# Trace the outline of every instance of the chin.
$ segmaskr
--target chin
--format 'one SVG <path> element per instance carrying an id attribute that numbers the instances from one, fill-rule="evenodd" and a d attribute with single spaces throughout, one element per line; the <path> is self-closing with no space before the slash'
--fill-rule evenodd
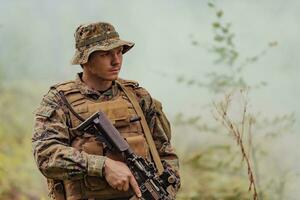
<path id="1" fill-rule="evenodd" d="M 107 77 L 107 80 L 112 81 L 117 80 L 118 79 L 118 75 L 114 75 L 114 76 Z"/>

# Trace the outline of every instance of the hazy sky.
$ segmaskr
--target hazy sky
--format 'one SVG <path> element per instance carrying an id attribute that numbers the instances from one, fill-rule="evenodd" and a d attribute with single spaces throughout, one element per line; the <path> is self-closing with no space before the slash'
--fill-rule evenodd
<path id="1" fill-rule="evenodd" d="M 197 104 L 202 101 L 207 103 L 207 94 L 197 88 L 188 88 L 176 84 L 176 77 L 181 74 L 197 79 L 202 79 L 213 67 L 212 58 L 207 50 L 212 40 L 212 31 L 210 25 L 214 19 L 214 11 L 207 6 L 207 1 L 181 1 L 177 0 L 155 1 L 143 1 L 139 0 L 125 1 L 101 1 L 97 0 L 83 1 L 66 0 L 42 1 L 34 0 L 26 1 L 18 0 L 12 1 L 2 0 L 0 8 L 0 35 L 1 39 L 0 56 L 0 61 L 9 72 L 10 76 L 15 76 L 19 79 L 25 79 L 46 80 L 53 83 L 57 80 L 71 79 L 76 71 L 81 69 L 77 66 L 70 66 L 70 61 L 74 51 L 74 31 L 78 24 L 93 21 L 108 21 L 115 25 L 122 38 L 136 42 L 135 47 L 125 55 L 122 76 L 129 79 L 137 79 L 156 96 L 166 102 L 175 102 L 165 108 L 170 112 L 177 110 L 172 106 L 180 105 L 189 99 L 189 104 Z M 257 92 L 259 103 L 269 111 L 287 112 L 294 111 L 300 113 L 298 102 L 300 91 L 298 87 L 300 82 L 299 75 L 299 39 L 300 27 L 298 22 L 300 5 L 299 1 L 268 0 L 260 1 L 244 1 L 233 0 L 229 1 L 216 1 L 218 6 L 223 9 L 225 14 L 224 19 L 234 24 L 232 29 L 236 36 L 236 45 L 242 55 L 253 56 L 266 47 L 269 42 L 277 41 L 279 45 L 248 70 L 246 78 L 251 82 L 259 82 L 264 80 L 270 84 L 264 89 Z M 198 47 L 191 45 L 191 34 L 202 45 Z M 189 105 L 184 109 L 188 109 Z"/>

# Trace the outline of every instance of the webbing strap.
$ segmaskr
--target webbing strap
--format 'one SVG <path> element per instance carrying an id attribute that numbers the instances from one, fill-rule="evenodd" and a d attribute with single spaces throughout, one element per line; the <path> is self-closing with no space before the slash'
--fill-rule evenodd
<path id="1" fill-rule="evenodd" d="M 81 121 L 83 122 L 85 119 L 81 117 L 78 113 L 77 114 L 69 103 L 64 94 L 63 91 L 59 91 L 59 93 L 63 102 L 72 113 L 75 117 L 76 117 Z"/>
<path id="2" fill-rule="evenodd" d="M 114 32 L 110 32 L 106 34 L 95 37 L 88 39 L 85 40 L 77 43 L 76 46 L 76 48 L 80 48 L 94 43 L 97 42 L 98 42 L 109 39 L 118 38 L 119 36 L 117 32 L 113 31 Z"/>
<path id="3" fill-rule="evenodd" d="M 146 139 L 150 149 L 151 155 L 152 153 L 153 160 L 155 164 L 158 171 L 158 174 L 161 175 L 164 169 L 155 144 L 148 125 L 143 112 L 134 94 L 119 82 L 117 80 L 116 82 L 121 88 L 124 92 L 133 106 L 138 115 L 141 117 L 141 123 L 143 130 L 145 134 Z"/>

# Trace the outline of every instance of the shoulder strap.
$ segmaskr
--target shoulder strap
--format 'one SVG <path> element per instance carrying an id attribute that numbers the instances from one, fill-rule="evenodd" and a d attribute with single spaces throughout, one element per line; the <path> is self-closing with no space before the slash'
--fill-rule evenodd
<path id="1" fill-rule="evenodd" d="M 163 166 L 157 150 L 152 136 L 148 125 L 145 118 L 144 114 L 136 98 L 132 92 L 119 82 L 117 80 L 116 82 L 121 88 L 124 92 L 132 104 L 134 108 L 137 113 L 141 118 L 141 124 L 148 144 L 155 164 L 157 168 L 159 174 L 162 174 L 163 170 Z"/>
<path id="2" fill-rule="evenodd" d="M 77 113 L 76 112 L 72 107 L 65 96 L 63 91 L 59 91 L 59 94 L 63 102 L 67 108 L 71 111 L 73 115 L 79 119 L 79 120 L 83 122 L 85 119 L 83 118 Z"/>
<path id="3" fill-rule="evenodd" d="M 77 113 L 75 111 L 72 107 L 71 104 L 76 101 L 82 98 L 82 96 L 76 86 L 74 81 L 64 81 L 66 82 L 56 84 L 56 85 L 51 86 L 51 88 L 55 88 L 58 92 L 60 97 L 64 104 L 69 110 L 73 115 L 81 121 L 84 121 L 84 118 L 83 118 Z M 66 96 L 67 94 L 69 97 L 68 99 Z"/>

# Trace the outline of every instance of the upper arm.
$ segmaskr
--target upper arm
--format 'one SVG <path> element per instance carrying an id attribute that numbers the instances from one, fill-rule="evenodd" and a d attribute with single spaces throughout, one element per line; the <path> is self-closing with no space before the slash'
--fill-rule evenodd
<path id="1" fill-rule="evenodd" d="M 67 120 L 62 107 L 60 105 L 59 98 L 54 90 L 50 90 L 43 98 L 39 106 L 35 112 L 35 118 L 34 127 L 33 131 L 34 131 L 32 139 L 34 151 L 38 143 L 46 143 L 50 141 L 50 139 L 52 143 L 54 141 L 60 144 L 68 145 L 69 141 L 69 136 L 68 127 L 66 122 Z M 43 145 L 46 146 L 48 145 Z"/>
<path id="2" fill-rule="evenodd" d="M 163 110 L 161 102 L 151 97 L 151 96 L 147 90 L 141 87 L 140 86 L 137 90 L 136 88 L 136 94 L 138 98 L 140 106 L 141 106 L 150 129 L 153 135 L 154 139 L 157 139 L 162 140 L 166 142 L 170 142 L 171 138 L 171 130 L 170 123 L 165 114 Z"/>

